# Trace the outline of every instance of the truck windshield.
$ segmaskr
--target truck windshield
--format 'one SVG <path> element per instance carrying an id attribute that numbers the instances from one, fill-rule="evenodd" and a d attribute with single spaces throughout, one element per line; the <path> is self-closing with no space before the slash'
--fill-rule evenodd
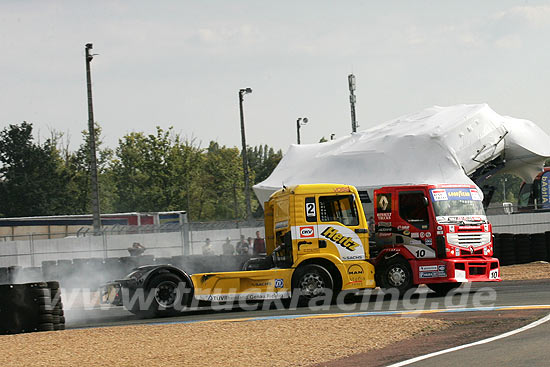
<path id="1" fill-rule="evenodd" d="M 462 216 L 485 216 L 483 205 L 479 193 L 476 189 L 464 188 L 466 189 L 449 188 L 444 189 L 434 189 L 430 190 L 434 210 L 436 217 L 445 216 L 461 217 Z"/>

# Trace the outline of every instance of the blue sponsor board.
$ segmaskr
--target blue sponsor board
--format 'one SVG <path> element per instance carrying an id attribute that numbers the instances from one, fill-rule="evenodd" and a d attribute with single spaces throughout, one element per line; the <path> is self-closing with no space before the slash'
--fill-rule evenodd
<path id="1" fill-rule="evenodd" d="M 550 182 L 550 171 L 546 172 L 542 175 L 540 185 L 541 183 L 541 189 L 540 187 L 541 192 L 542 208 L 545 209 L 550 209 L 550 197 L 549 186 L 548 186 Z"/>
<path id="2" fill-rule="evenodd" d="M 470 200 L 481 201 L 481 197 L 477 189 L 471 188 L 444 188 L 440 189 L 431 189 L 430 194 L 433 201 L 464 200 Z"/>

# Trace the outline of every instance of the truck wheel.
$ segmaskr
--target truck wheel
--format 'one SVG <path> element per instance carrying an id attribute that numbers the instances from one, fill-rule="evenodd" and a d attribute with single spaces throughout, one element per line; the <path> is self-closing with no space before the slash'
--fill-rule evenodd
<path id="1" fill-rule="evenodd" d="M 437 294 L 437 295 L 444 296 L 446 295 L 453 290 L 458 288 L 463 284 L 460 282 L 457 282 L 453 283 L 436 283 L 426 284 L 426 286 Z"/>
<path id="2" fill-rule="evenodd" d="M 333 285 L 333 280 L 329 271 L 320 265 L 310 264 L 311 265 L 306 265 L 297 269 L 294 278 L 294 283 L 292 289 L 293 293 L 298 290 L 300 293 L 300 303 L 306 303 L 313 298 L 325 296 L 329 292 L 332 299 Z"/>
<path id="3" fill-rule="evenodd" d="M 184 288 L 180 285 L 185 283 L 177 276 L 170 273 L 165 273 L 157 275 L 153 278 L 145 291 L 145 300 L 152 300 L 149 306 L 146 310 L 138 304 L 140 302 L 135 302 L 130 312 L 142 317 L 167 316 L 172 316 L 180 313 L 182 306 L 186 304 L 187 295 L 182 292 Z"/>
<path id="4" fill-rule="evenodd" d="M 406 291 L 414 287 L 412 272 L 410 267 L 407 261 L 401 258 L 392 258 L 384 266 L 381 272 L 380 279 L 381 287 L 385 289 L 398 289 L 400 297 L 404 295 Z"/>

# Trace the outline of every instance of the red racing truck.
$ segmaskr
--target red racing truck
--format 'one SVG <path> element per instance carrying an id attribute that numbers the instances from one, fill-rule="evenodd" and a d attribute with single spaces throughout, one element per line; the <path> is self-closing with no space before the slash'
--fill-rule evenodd
<path id="1" fill-rule="evenodd" d="M 374 191 L 375 246 L 372 261 L 375 266 L 376 283 L 385 288 L 397 288 L 402 295 L 409 289 L 421 284 L 425 284 L 436 293 L 445 294 L 458 287 L 464 282 L 485 281 L 500 281 L 499 262 L 493 255 L 493 243 L 492 228 L 485 214 L 480 193 L 475 185 L 421 185 L 384 187 Z"/>

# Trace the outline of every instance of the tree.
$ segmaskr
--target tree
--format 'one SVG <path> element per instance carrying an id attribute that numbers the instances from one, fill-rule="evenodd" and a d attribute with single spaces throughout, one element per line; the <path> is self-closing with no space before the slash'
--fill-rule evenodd
<path id="1" fill-rule="evenodd" d="M 76 152 L 67 154 L 67 158 L 65 163 L 72 176 L 72 181 L 69 190 L 74 202 L 71 214 L 88 214 L 92 212 L 91 199 L 90 169 L 91 165 L 89 138 L 89 130 L 82 130 L 82 136 L 83 142 Z M 101 134 L 102 128 L 96 122 L 95 127 L 95 138 L 97 154 L 97 163 L 100 203 L 100 208 L 102 213 L 110 213 L 114 211 L 114 203 L 116 200 L 116 193 L 114 189 L 114 183 L 113 174 L 110 166 L 113 158 L 113 151 L 109 148 L 102 148 L 103 142 L 101 138 Z"/>
<path id="2" fill-rule="evenodd" d="M 71 196 L 66 192 L 71 180 L 70 175 L 64 166 L 59 152 L 56 148 L 56 142 L 51 139 L 47 139 L 44 144 L 40 145 L 33 142 L 32 131 L 32 124 L 24 122 L 20 125 L 10 125 L 0 132 L 0 199 L 2 203 L 1 215 L 10 217 L 15 216 L 50 215 L 66 213 L 71 207 Z"/>
<path id="3" fill-rule="evenodd" d="M 265 180 L 271 174 L 282 158 L 282 153 L 281 149 L 276 152 L 271 148 L 266 145 L 248 148 L 248 159 L 251 175 L 251 183 L 256 184 Z M 260 208 L 260 203 L 254 195 L 253 197 L 253 206 L 252 211 L 257 213 L 257 209 Z"/>

